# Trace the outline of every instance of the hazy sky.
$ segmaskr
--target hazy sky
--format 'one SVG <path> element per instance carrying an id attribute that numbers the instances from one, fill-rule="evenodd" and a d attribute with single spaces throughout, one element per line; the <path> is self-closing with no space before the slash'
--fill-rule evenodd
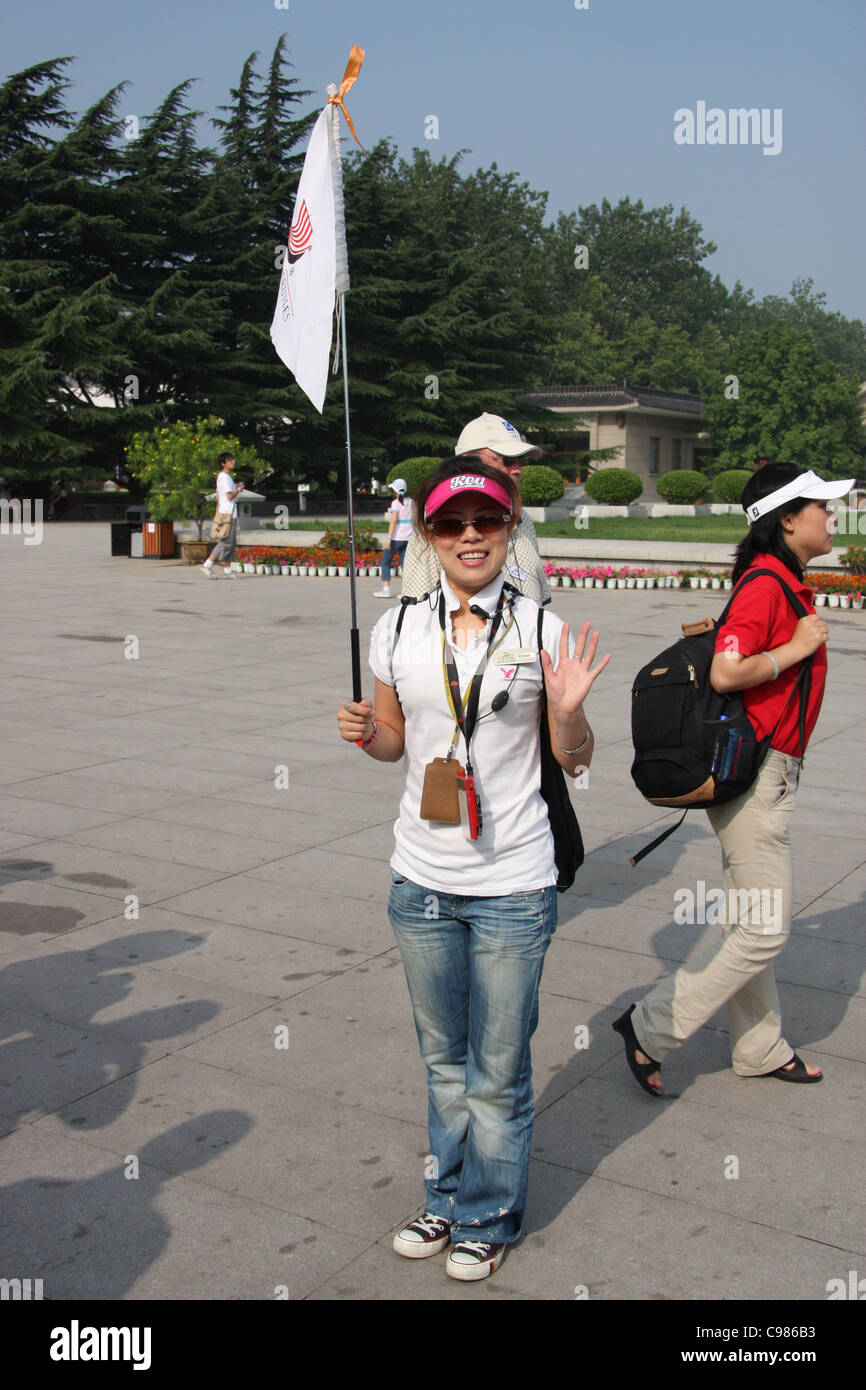
<path id="1" fill-rule="evenodd" d="M 307 108 L 322 105 L 326 83 L 340 80 L 353 41 L 367 50 L 366 63 L 347 103 L 365 146 L 390 135 L 405 155 L 417 144 L 439 158 L 466 148 L 464 169 L 496 163 L 549 194 L 548 214 L 627 195 L 648 205 L 684 205 L 720 249 L 706 264 L 731 287 L 737 279 L 758 294 L 787 294 L 795 277 L 812 277 L 830 305 L 850 317 L 866 318 L 866 281 L 863 276 L 866 16 L 865 0 L 591 0 L 580 10 L 573 0 L 311 0 L 243 0 L 113 0 L 36 0 L 26 5 L 6 0 L 0 38 L 3 76 L 49 58 L 73 54 L 71 105 L 80 110 L 110 87 L 128 80 L 121 112 L 145 116 L 178 81 L 194 76 L 193 105 L 211 115 L 226 100 L 248 54 L 259 50 L 264 70 L 279 34 L 286 32 L 295 76 L 312 93 Z M 697 111 L 699 101 L 707 107 L 767 110 L 766 144 L 782 148 L 766 155 L 761 144 L 676 144 L 675 111 Z M 438 117 L 439 139 L 426 140 L 430 115 Z"/>

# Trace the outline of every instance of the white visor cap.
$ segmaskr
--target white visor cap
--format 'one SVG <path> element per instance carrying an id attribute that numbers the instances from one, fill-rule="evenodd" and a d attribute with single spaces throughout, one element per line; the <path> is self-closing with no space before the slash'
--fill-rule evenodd
<path id="1" fill-rule="evenodd" d="M 789 483 L 760 499 L 746 508 L 746 514 L 750 523 L 754 522 L 767 513 L 793 500 L 804 498 L 810 500 L 827 500 L 841 498 L 851 492 L 855 485 L 855 479 L 851 478 L 843 481 L 824 481 L 811 469 Z"/>

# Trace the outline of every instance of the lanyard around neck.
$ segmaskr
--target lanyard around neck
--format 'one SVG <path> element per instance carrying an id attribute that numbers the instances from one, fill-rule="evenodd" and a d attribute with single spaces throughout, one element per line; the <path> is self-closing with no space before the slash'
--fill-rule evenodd
<path id="1" fill-rule="evenodd" d="M 444 592 L 440 591 L 439 618 L 442 636 L 443 672 L 448 703 L 456 723 L 455 738 L 458 730 L 463 734 L 466 747 L 467 773 L 473 773 L 469 752 L 469 744 L 476 725 L 481 686 L 489 657 L 501 623 L 505 592 L 503 586 L 492 619 L 490 634 L 485 652 L 472 680 L 465 699 L 461 701 L 457 668 L 449 645 L 446 640 L 446 609 Z"/>

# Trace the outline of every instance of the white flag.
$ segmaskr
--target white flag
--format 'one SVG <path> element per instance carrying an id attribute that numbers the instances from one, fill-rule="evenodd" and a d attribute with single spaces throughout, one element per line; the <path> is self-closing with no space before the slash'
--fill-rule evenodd
<path id="1" fill-rule="evenodd" d="M 337 238 L 334 191 L 335 179 L 341 179 L 341 172 L 333 156 L 330 134 L 331 104 L 321 111 L 310 140 L 296 196 L 286 255 L 282 269 L 278 297 L 270 333 L 276 352 L 321 414 L 326 391 L 335 303 Z"/>

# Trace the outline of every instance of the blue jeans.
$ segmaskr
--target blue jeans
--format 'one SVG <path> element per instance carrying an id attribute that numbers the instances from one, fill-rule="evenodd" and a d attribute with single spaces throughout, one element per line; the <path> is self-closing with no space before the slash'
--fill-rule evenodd
<path id="1" fill-rule="evenodd" d="M 404 964 L 422 1056 L 427 1066 L 430 1153 L 425 1174 L 425 1210 L 453 1221 L 451 1239 L 511 1243 L 522 1233 L 534 1112 L 530 1042 L 538 1021 L 538 995 L 544 957 L 558 919 L 555 887 L 489 898 L 434 892 L 393 872 L 388 911 Z"/>
<path id="2" fill-rule="evenodd" d="M 381 567 L 381 576 L 383 583 L 388 583 L 390 579 L 390 564 L 396 558 L 401 564 L 408 545 L 408 539 L 404 541 L 391 541 L 383 551 Z"/>

